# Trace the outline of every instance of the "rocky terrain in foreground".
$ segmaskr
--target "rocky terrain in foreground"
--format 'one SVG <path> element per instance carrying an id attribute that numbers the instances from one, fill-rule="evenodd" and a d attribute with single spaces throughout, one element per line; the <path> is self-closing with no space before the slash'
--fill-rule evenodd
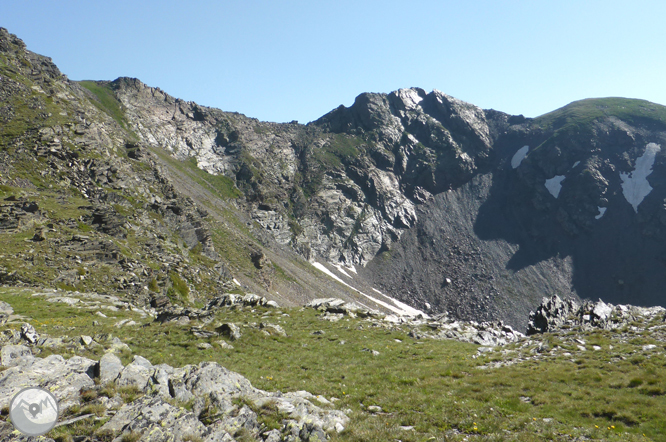
<path id="1" fill-rule="evenodd" d="M 50 390 L 58 398 L 61 414 L 56 431 L 69 436 L 58 436 L 58 440 L 93 441 L 226 441 L 241 440 L 278 441 L 325 441 L 349 426 L 351 410 L 338 410 L 336 404 L 340 399 L 299 391 L 288 393 L 263 391 L 254 387 L 247 379 L 216 362 L 205 362 L 176 368 L 164 363 L 154 365 L 141 355 L 131 355 L 130 346 L 109 334 L 52 337 L 39 332 L 7 303 L 0 304 L 0 321 L 5 325 L 1 334 L 0 408 L 6 410 L 12 397 L 26 386 L 39 386 Z M 574 359 L 588 352 L 599 352 L 605 349 L 586 342 L 585 333 L 596 330 L 611 331 L 618 345 L 626 344 L 634 336 L 646 331 L 661 345 L 647 344 L 616 356 L 618 361 L 644 354 L 646 358 L 660 355 L 666 342 L 666 309 L 607 304 L 602 301 L 580 305 L 555 297 L 544 298 L 540 307 L 531 314 L 527 337 L 502 324 L 457 321 L 442 315 L 436 318 L 399 318 L 364 309 L 355 304 L 332 298 L 312 301 L 307 307 L 318 311 L 319 320 L 336 326 L 352 318 L 359 318 L 358 331 L 365 327 L 402 330 L 413 342 L 457 340 L 476 344 L 477 352 L 472 358 L 478 360 L 477 370 L 491 370 L 539 361 L 544 365 L 560 356 Z M 188 344 L 204 352 L 213 347 L 209 341 L 222 348 L 231 348 L 241 340 L 247 324 L 218 323 L 212 313 L 261 308 L 265 319 L 270 317 L 270 308 L 279 313 L 280 307 L 261 298 L 228 294 L 214 299 L 203 309 L 174 312 L 173 308 L 143 310 L 114 298 L 82 293 L 72 297 L 64 293 L 45 291 L 31 295 L 58 305 L 74 306 L 83 313 L 95 311 L 98 319 L 123 309 L 163 327 L 170 323 L 191 331 L 192 339 Z M 286 336 L 293 331 L 266 320 L 260 324 L 249 324 L 268 336 Z M 10 423 L 5 421 L 0 424 L 2 440 L 29 440 L 15 433 Z M 144 327 L 128 319 L 114 323 L 117 330 L 136 328 L 135 334 Z M 75 355 L 93 349 L 103 356 L 97 360 Z M 88 434 L 78 434 L 76 425 L 85 421 L 93 425 L 82 431 Z M 563 337 L 559 346 L 548 343 L 551 336 Z M 375 356 L 381 354 L 370 345 L 364 350 Z M 465 435 L 457 430 L 446 433 L 451 438 Z M 381 413 L 382 408 L 367 408 L 370 413 Z M 119 355 L 132 359 L 125 366 Z M 526 395 L 520 399 L 527 402 L 533 400 Z M 267 423 L 266 415 L 272 416 L 272 423 Z M 53 353 L 45 357 L 38 356 L 44 352 Z M 310 335 L 325 335 L 321 330 Z"/>

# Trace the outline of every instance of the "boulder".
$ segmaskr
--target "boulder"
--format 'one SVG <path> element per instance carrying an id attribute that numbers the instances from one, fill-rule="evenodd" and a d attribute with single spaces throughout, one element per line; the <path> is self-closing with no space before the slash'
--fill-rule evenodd
<path id="1" fill-rule="evenodd" d="M 3 347 L 0 353 L 2 361 L 2 366 L 9 367 L 21 365 L 29 364 L 34 358 L 31 351 L 28 347 L 21 345 L 8 345 Z"/>
<path id="2" fill-rule="evenodd" d="M 576 313 L 579 307 L 572 299 L 561 300 L 556 294 L 549 299 L 544 297 L 541 304 L 536 311 L 530 313 L 527 331 L 527 335 L 546 332 L 558 327 L 565 323 L 570 316 Z"/>
<path id="3" fill-rule="evenodd" d="M 38 342 L 39 338 L 39 334 L 38 334 L 33 326 L 27 323 L 23 323 L 21 327 L 21 334 L 22 338 L 29 342 L 30 344 L 34 344 Z"/>
<path id="4" fill-rule="evenodd" d="M 239 326 L 233 323 L 225 323 L 216 328 L 217 332 L 233 341 L 240 339 L 242 335 Z"/>
<path id="5" fill-rule="evenodd" d="M 103 386 L 109 382 L 114 381 L 123 370 L 123 366 L 121 361 L 115 354 L 111 353 L 106 353 L 100 360 L 98 366 L 100 382 Z"/>

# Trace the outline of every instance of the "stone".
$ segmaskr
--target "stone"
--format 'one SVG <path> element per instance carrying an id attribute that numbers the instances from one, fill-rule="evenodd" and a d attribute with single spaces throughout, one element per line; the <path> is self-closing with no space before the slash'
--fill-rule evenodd
<path id="1" fill-rule="evenodd" d="M 537 311 L 530 314 L 527 331 L 527 335 L 539 333 L 543 333 L 559 326 L 565 323 L 570 315 L 574 314 L 578 310 L 578 305 L 573 301 L 569 299 L 563 301 L 556 294 L 550 298 L 543 298 L 542 302 Z"/>
<path id="2" fill-rule="evenodd" d="M 216 342 L 221 348 L 231 350 L 229 349 L 234 349 L 233 345 L 230 344 L 225 341 L 221 340 L 216 341 Z"/>
<path id="3" fill-rule="evenodd" d="M 214 347 L 212 345 L 208 343 L 202 342 L 203 343 L 198 343 L 197 346 L 198 349 L 205 350 L 212 348 Z"/>
<path id="4" fill-rule="evenodd" d="M 107 353 L 100 359 L 99 364 L 99 373 L 100 383 L 104 385 L 110 382 L 115 381 L 118 376 L 123 370 L 123 366 L 121 361 L 115 354 L 111 353 Z"/>
<path id="5" fill-rule="evenodd" d="M 148 382 L 152 375 L 154 370 L 152 364 L 143 357 L 135 355 L 132 362 L 122 369 L 116 381 L 116 382 L 119 387 L 130 386 L 136 386 L 139 390 L 143 391 L 147 390 Z"/>
<path id="6" fill-rule="evenodd" d="M 141 434 L 145 436 L 142 440 L 158 441 L 177 440 L 202 438 L 206 432 L 206 427 L 191 413 L 170 404 L 161 397 L 144 396 L 129 404 L 125 404 L 115 413 L 111 419 L 100 428 L 98 432 L 128 433 L 132 432 Z"/>
<path id="7" fill-rule="evenodd" d="M 217 327 L 216 331 L 222 335 L 227 337 L 233 341 L 240 339 L 242 336 L 239 326 L 233 323 L 225 323 Z"/>
<path id="8" fill-rule="evenodd" d="M 49 390 L 57 397 L 61 409 L 65 409 L 72 405 L 79 403 L 80 389 L 89 389 L 95 386 L 94 378 L 96 361 L 77 356 L 70 357 L 67 361 L 61 355 L 51 355 L 45 358 L 33 358 L 26 364 L 11 367 L 0 373 L 0 407 L 7 406 L 15 393 L 28 386 L 39 386 Z"/>
<path id="9" fill-rule="evenodd" d="M 85 335 L 83 335 L 80 337 L 82 345 L 88 346 L 92 344 L 93 342 L 93 338 L 89 336 Z"/>
<path id="10" fill-rule="evenodd" d="M 14 366 L 27 364 L 31 362 L 34 358 L 31 351 L 28 347 L 21 345 L 7 345 L 3 347 L 0 353 L 2 362 L 2 366 L 6 367 L 10 367 Z"/>
<path id="11" fill-rule="evenodd" d="M 262 322 L 262 323 L 259 324 L 260 329 L 266 331 L 268 334 L 273 335 L 279 336 L 286 337 L 287 335 L 284 329 L 280 326 L 276 324 Z"/>
<path id="12" fill-rule="evenodd" d="M 39 335 L 33 326 L 27 323 L 23 323 L 21 327 L 21 336 L 27 341 L 31 344 L 35 344 L 39 339 Z"/>

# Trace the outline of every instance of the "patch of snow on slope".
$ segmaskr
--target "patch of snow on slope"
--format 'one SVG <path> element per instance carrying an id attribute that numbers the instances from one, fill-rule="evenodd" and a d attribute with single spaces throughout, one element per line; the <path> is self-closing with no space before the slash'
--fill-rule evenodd
<path id="1" fill-rule="evenodd" d="M 347 267 L 347 271 L 348 270 L 353 273 L 356 274 L 357 274 L 357 272 L 354 265 L 353 264 L 349 267 Z"/>
<path id="2" fill-rule="evenodd" d="M 622 180 L 623 195 L 632 206 L 637 214 L 637 209 L 644 199 L 653 189 L 646 178 L 652 173 L 652 167 L 654 164 L 656 155 L 661 149 L 660 145 L 653 143 L 649 143 L 646 147 L 644 154 L 636 160 L 636 165 L 634 171 L 629 173 L 619 173 Z"/>
<path id="3" fill-rule="evenodd" d="M 603 217 L 607 209 L 606 207 L 598 207 L 599 213 L 599 214 L 595 216 L 595 219 L 599 219 Z"/>
<path id="4" fill-rule="evenodd" d="M 339 265 L 335 265 L 334 267 L 341 273 L 345 276 L 351 279 L 352 277 L 343 270 L 343 268 Z"/>
<path id="5" fill-rule="evenodd" d="M 513 169 L 516 169 L 522 162 L 526 156 L 529 150 L 529 146 L 525 145 L 525 146 L 521 147 L 514 155 L 511 160 L 511 165 Z"/>
<path id="6" fill-rule="evenodd" d="M 562 182 L 566 177 L 563 175 L 557 175 L 552 178 L 545 181 L 545 185 L 548 191 L 556 198 L 558 198 L 560 192 L 562 187 Z"/>
<path id="7" fill-rule="evenodd" d="M 236 285 L 241 286 L 241 283 L 235 278 L 233 278 L 233 281 Z"/>
<path id="8" fill-rule="evenodd" d="M 360 294 L 365 297 L 373 301 L 373 302 L 386 308 L 401 316 L 415 316 L 417 315 L 410 312 L 414 310 L 420 313 L 422 313 L 417 310 L 403 304 L 411 310 L 408 310 L 402 309 L 379 300 L 362 292 L 348 284 L 341 279 L 326 268 L 323 264 L 319 263 L 313 263 L 312 265 L 316 268 L 339 282 Z"/>
<path id="9" fill-rule="evenodd" d="M 397 306 L 410 313 L 411 316 L 423 315 L 425 317 L 429 316 L 423 312 L 410 306 L 395 299 L 389 296 L 384 294 L 378 290 L 372 287 L 372 290 L 393 302 Z"/>
<path id="10" fill-rule="evenodd" d="M 580 161 L 577 161 L 573 164 L 572 169 L 579 165 L 580 163 Z"/>

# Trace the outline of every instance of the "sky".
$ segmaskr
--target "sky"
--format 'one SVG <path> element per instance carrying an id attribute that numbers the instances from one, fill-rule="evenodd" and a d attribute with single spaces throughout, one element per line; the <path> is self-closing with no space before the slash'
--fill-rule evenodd
<path id="1" fill-rule="evenodd" d="M 28 49 L 51 58 L 71 80 L 112 80 L 121 76 L 135 77 L 176 97 L 271 122 L 312 121 L 341 105 L 350 106 L 362 92 L 390 92 L 399 88 L 420 87 L 428 91 L 435 89 L 486 109 L 534 117 L 584 98 L 614 96 L 644 99 L 666 105 L 666 1 L 564 0 L 503 0 L 322 1 L 196 0 L 192 1 L 152 0 L 107 2 L 84 0 L 1 0 L 0 25 L 26 42 Z"/>

